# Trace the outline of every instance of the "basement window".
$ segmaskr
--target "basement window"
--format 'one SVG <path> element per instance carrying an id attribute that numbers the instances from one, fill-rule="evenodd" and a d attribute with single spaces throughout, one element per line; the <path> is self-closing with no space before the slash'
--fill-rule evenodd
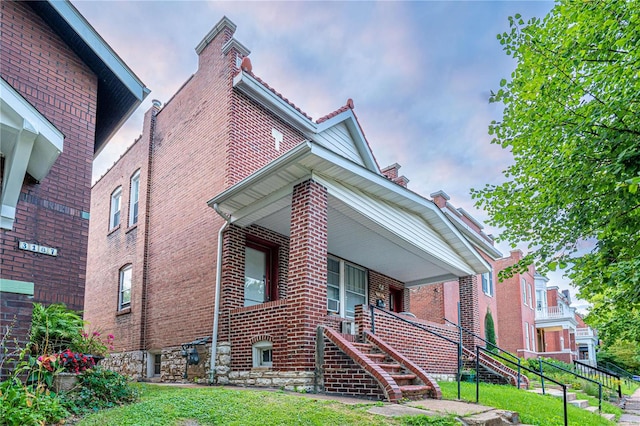
<path id="1" fill-rule="evenodd" d="M 271 342 L 267 341 L 261 341 L 254 344 L 252 348 L 253 356 L 253 368 L 272 368 L 272 363 L 273 347 Z"/>

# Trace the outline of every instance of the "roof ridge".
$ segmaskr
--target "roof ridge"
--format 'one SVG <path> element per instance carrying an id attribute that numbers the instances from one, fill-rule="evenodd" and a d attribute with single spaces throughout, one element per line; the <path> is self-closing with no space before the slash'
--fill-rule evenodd
<path id="1" fill-rule="evenodd" d="M 287 98 L 277 91 L 263 80 L 251 71 L 247 69 L 243 69 L 238 72 L 238 74 L 242 72 L 247 73 L 266 88 L 288 104 L 310 121 L 313 121 L 312 117 L 303 111 L 296 105 Z"/>
<path id="2" fill-rule="evenodd" d="M 350 109 L 352 110 L 354 109 L 354 105 L 353 101 L 350 97 L 345 104 L 345 105 L 330 113 L 316 120 L 316 124 L 319 124 L 332 118 Z"/>

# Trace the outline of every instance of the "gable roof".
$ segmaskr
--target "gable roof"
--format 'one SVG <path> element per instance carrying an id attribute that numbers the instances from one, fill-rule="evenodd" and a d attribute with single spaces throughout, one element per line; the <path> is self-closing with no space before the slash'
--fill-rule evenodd
<path id="1" fill-rule="evenodd" d="M 340 152 L 352 151 L 354 155 L 345 157 L 365 167 L 372 172 L 381 175 L 380 169 L 353 110 L 353 101 L 349 100 L 345 106 L 322 118 L 316 122 L 299 108 L 252 73 L 240 70 L 233 80 L 233 87 L 265 107 L 281 119 L 302 133 L 308 140 L 316 142 L 330 149 L 335 150 L 335 144 L 343 144 L 345 149 L 335 151 Z M 342 124 L 348 131 L 347 138 L 334 138 L 334 144 L 331 144 L 325 136 L 334 128 Z"/>
<path id="2" fill-rule="evenodd" d="M 112 136 L 124 123 L 150 92 L 150 91 L 68 0 L 28 1 L 29 6 L 38 14 L 87 65 L 98 76 L 98 85 L 94 155 L 98 154 Z"/>

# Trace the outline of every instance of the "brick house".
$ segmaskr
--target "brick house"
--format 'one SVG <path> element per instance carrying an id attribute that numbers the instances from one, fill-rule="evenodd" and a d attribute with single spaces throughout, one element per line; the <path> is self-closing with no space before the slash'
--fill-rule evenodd
<path id="1" fill-rule="evenodd" d="M 30 325 L 32 302 L 47 303 L 61 302 L 76 310 L 83 310 L 87 245 L 89 224 L 91 172 L 93 158 L 145 97 L 149 91 L 68 1 L 17 2 L 4 0 L 1 5 L 0 70 L 0 177 L 1 181 L 0 206 L 0 322 L 3 332 L 13 324 L 12 336 L 23 342 Z"/>
<path id="2" fill-rule="evenodd" d="M 591 359 L 595 360 L 595 348 L 597 341 L 597 337 L 593 331 L 587 327 L 571 305 L 569 290 L 560 291 L 558 286 L 548 286 L 548 279 L 536 274 L 536 295 L 541 298 L 537 299 L 536 315 L 537 343 L 540 356 L 557 359 L 567 363 L 571 363 L 578 358 L 578 350 L 576 338 L 578 327 L 580 327 L 585 352 L 583 356 L 587 360 Z"/>
<path id="3" fill-rule="evenodd" d="M 476 275 L 477 284 L 479 324 L 480 336 L 486 339 L 486 328 L 489 321 L 493 322 L 498 346 L 500 346 L 499 336 L 497 296 L 496 295 L 497 261 L 502 258 L 501 252 L 495 248 L 493 238 L 483 232 L 483 225 L 465 210 L 461 208 L 456 208 L 450 201 L 450 197 L 443 191 L 438 191 L 431 194 L 433 201 L 451 221 L 454 225 L 471 243 L 476 250 L 490 266 L 491 271 Z M 458 324 L 458 304 L 460 300 L 459 286 L 458 281 L 449 281 L 427 286 L 411 287 L 410 296 L 411 313 L 419 318 L 439 323 L 446 323 L 445 319 Z"/>
<path id="4" fill-rule="evenodd" d="M 411 324 L 398 312 L 409 311 L 409 288 L 449 280 L 458 280 L 464 327 L 480 331 L 476 275 L 490 271 L 490 265 L 437 205 L 406 188 L 407 178 L 397 176 L 397 164 L 380 170 L 357 119 L 352 102 L 315 121 L 253 73 L 248 49 L 233 37 L 236 26 L 224 17 L 197 46 L 198 69 L 164 106 L 158 100 L 146 114 L 141 136 L 92 189 L 85 318 L 116 336 L 116 351 L 106 361 L 109 366 L 139 379 L 170 381 L 191 380 L 213 383 L 279 387 L 355 395 L 396 401 L 404 397 L 439 396 L 434 376 L 450 377 L 457 372 L 456 344 L 433 334 L 433 329 L 455 343 L 455 329 L 428 321 L 417 321 L 423 328 Z"/>
<path id="5" fill-rule="evenodd" d="M 517 272 L 511 277 L 499 282 L 497 291 L 498 327 L 500 331 L 500 347 L 522 358 L 537 357 L 536 340 L 536 317 L 535 270 L 533 264 L 524 272 Z M 498 260 L 495 267 L 500 271 L 522 260 L 523 254 L 520 250 L 512 250 L 509 256 Z"/>

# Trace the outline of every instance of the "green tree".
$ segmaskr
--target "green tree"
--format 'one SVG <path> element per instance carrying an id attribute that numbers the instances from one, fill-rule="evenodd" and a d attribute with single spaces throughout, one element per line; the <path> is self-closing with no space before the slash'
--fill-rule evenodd
<path id="1" fill-rule="evenodd" d="M 507 180 L 500 185 L 490 185 L 471 191 L 478 207 L 486 209 L 491 218 L 488 222 L 504 229 L 499 238 L 516 246 L 523 242 L 532 249 L 522 262 L 505 272 L 504 276 L 533 263 L 543 272 L 563 268 L 578 288 L 580 297 L 592 303 L 593 307 L 587 321 L 603 331 L 603 336 L 612 341 L 619 337 L 638 342 L 640 338 L 640 161 L 640 0 L 571 1 L 560 0 L 544 19 L 533 18 L 525 22 L 519 14 L 509 18 L 511 30 L 497 36 L 506 53 L 516 59 L 517 66 L 511 77 L 500 81 L 500 89 L 491 96 L 491 102 L 504 103 L 503 120 L 490 124 L 489 131 L 494 137 L 493 142 L 513 152 L 514 163 L 503 172 Z"/>
<path id="2" fill-rule="evenodd" d="M 495 324 L 491 312 L 488 308 L 485 317 L 485 338 L 488 342 L 487 347 L 488 350 L 493 351 L 496 349 L 496 343 Z"/>

